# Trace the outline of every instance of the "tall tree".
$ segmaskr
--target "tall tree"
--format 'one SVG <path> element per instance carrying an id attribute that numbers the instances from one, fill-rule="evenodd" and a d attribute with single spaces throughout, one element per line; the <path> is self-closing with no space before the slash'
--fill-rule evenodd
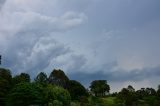
<path id="1" fill-rule="evenodd" d="M 0 106 L 4 106 L 6 98 L 6 96 L 11 88 L 11 81 L 12 77 L 10 71 L 10 70 L 2 68 L 0 68 Z"/>
<path id="2" fill-rule="evenodd" d="M 123 88 L 118 94 L 117 97 L 118 99 L 123 101 L 124 105 L 125 106 L 134 106 L 135 104 L 138 100 L 138 99 L 143 98 L 141 94 L 142 91 L 140 90 L 135 92 L 135 90 L 130 84 L 127 88 Z"/>
<path id="3" fill-rule="evenodd" d="M 84 86 L 79 82 L 74 80 L 70 80 L 69 83 L 68 90 L 71 96 L 72 100 L 76 100 L 80 99 L 80 97 L 84 96 L 88 96 L 88 94 Z"/>
<path id="4" fill-rule="evenodd" d="M 133 106 L 135 101 L 136 101 L 136 97 L 135 92 L 134 92 L 131 90 L 127 88 L 123 88 L 119 93 L 117 97 L 119 99 L 123 101 L 124 105 L 125 106 Z M 129 86 L 129 88 L 130 88 L 130 87 Z"/>
<path id="5" fill-rule="evenodd" d="M 40 72 L 35 79 L 35 82 L 43 85 L 46 84 L 47 84 L 47 79 L 48 81 L 46 73 L 42 72 Z"/>
<path id="6" fill-rule="evenodd" d="M 91 82 L 91 86 L 90 87 L 91 91 L 96 95 L 94 96 L 104 96 L 106 92 L 109 93 L 110 87 L 107 83 L 107 81 L 105 80 L 95 80 Z"/>
<path id="7" fill-rule="evenodd" d="M 69 80 L 69 78 L 67 77 L 63 71 L 64 70 L 58 69 L 54 69 L 51 73 L 48 80 L 49 80 L 49 83 L 54 84 L 60 86 L 64 88 L 67 88 Z"/>

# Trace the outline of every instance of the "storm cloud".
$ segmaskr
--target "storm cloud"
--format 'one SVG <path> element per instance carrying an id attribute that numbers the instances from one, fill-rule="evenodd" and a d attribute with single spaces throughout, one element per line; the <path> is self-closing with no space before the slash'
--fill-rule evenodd
<path id="1" fill-rule="evenodd" d="M 160 74 L 160 51 L 159 47 L 160 43 L 160 15 L 159 10 L 160 0 L 84 0 L 77 1 L 73 0 L 44 0 L 0 0 L 0 53 L 2 56 L 2 67 L 6 67 L 11 69 L 14 75 L 23 72 L 28 72 L 34 78 L 36 74 L 42 71 L 46 72 L 48 74 L 55 68 L 62 68 L 70 78 L 77 80 L 88 86 L 91 80 L 98 79 L 106 79 L 113 86 L 115 91 L 118 85 L 119 89 L 126 85 L 134 82 L 137 89 L 146 85 L 156 87 L 160 82 L 158 82 Z M 117 84 L 116 87 L 115 83 L 123 83 L 121 85 Z"/>

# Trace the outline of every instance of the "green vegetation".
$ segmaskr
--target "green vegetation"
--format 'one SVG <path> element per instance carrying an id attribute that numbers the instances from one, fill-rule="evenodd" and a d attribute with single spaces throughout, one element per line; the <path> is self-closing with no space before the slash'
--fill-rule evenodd
<path id="1" fill-rule="evenodd" d="M 29 74 L 25 73 L 20 73 L 19 75 L 13 76 L 11 74 L 10 70 L 2 68 L 0 68 L 0 106 L 160 106 L 160 86 L 158 86 L 158 90 L 156 91 L 155 89 L 151 88 L 140 88 L 142 89 L 136 91 L 130 84 L 127 88 L 123 88 L 120 92 L 111 94 L 109 94 L 110 87 L 107 82 L 106 80 L 96 80 L 92 81 L 90 86 L 90 90 L 86 90 L 86 88 L 79 82 L 74 80 L 70 80 L 65 74 L 62 70 L 58 69 L 58 70 L 54 69 L 50 74 L 48 78 L 47 73 L 41 72 L 35 77 L 34 81 L 31 81 L 30 76 Z"/>

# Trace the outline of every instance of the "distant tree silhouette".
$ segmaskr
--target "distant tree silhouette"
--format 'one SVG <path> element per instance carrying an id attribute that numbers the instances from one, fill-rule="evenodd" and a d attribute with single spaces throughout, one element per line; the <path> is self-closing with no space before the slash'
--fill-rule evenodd
<path id="1" fill-rule="evenodd" d="M 35 79 L 35 82 L 39 84 L 46 85 L 48 80 L 47 75 L 46 73 L 42 72 L 40 72 Z"/>
<path id="2" fill-rule="evenodd" d="M 106 80 L 95 80 L 91 82 L 90 89 L 95 95 L 96 96 L 104 96 L 107 91 L 108 94 L 110 89 L 109 85 L 108 85 Z"/>
<path id="3" fill-rule="evenodd" d="M 49 79 L 48 80 L 50 84 L 54 84 L 60 86 L 64 88 L 67 88 L 69 80 L 69 79 L 65 74 L 63 71 L 64 70 L 58 69 L 54 69 L 50 74 Z"/>
<path id="4" fill-rule="evenodd" d="M 134 104 L 137 100 L 136 93 L 135 94 L 135 90 L 130 84 L 127 88 L 123 88 L 119 93 L 118 96 L 117 94 L 118 99 L 122 100 L 124 104 L 124 106 L 134 106 Z"/>
<path id="5" fill-rule="evenodd" d="M 30 75 L 26 73 L 22 73 L 19 75 L 15 75 L 17 76 L 13 77 L 12 81 L 13 85 L 14 85 L 25 82 L 30 82 Z"/>
<path id="6" fill-rule="evenodd" d="M 130 84 L 127 88 L 129 91 L 130 92 L 135 92 L 135 90 Z"/>
<path id="7" fill-rule="evenodd" d="M 88 94 L 84 86 L 79 82 L 74 80 L 70 80 L 68 86 L 68 90 L 71 96 L 72 100 L 79 100 L 80 98 L 80 97 L 84 96 L 88 96 Z"/>

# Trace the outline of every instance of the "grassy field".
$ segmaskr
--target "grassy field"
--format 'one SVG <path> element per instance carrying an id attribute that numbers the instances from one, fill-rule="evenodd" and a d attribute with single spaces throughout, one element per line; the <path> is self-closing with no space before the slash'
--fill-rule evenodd
<path id="1" fill-rule="evenodd" d="M 104 98 L 99 98 L 101 102 L 102 100 L 103 105 L 101 104 L 94 104 L 94 105 L 91 103 L 90 103 L 87 105 L 84 106 L 100 106 L 98 105 L 103 106 L 121 106 L 123 105 L 119 105 L 115 103 L 115 101 L 116 97 L 106 97 Z M 71 106 L 80 106 L 80 103 L 78 102 L 71 102 Z M 89 99 L 90 99 L 90 98 L 89 97 Z"/>
<path id="2" fill-rule="evenodd" d="M 115 104 L 115 97 L 105 97 L 107 98 L 102 98 L 103 101 L 106 106 L 114 106 Z"/>

